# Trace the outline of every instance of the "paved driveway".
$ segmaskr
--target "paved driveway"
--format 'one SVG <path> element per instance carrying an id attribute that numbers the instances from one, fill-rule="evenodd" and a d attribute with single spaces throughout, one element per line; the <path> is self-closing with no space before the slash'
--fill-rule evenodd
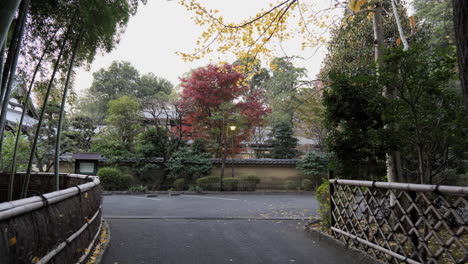
<path id="1" fill-rule="evenodd" d="M 140 196 L 105 196 L 103 204 L 104 215 L 109 222 L 112 234 L 111 242 L 104 260 L 104 264 L 161 263 L 172 263 L 176 264 L 193 263 L 207 264 L 216 263 L 354 263 L 342 251 L 313 240 L 303 229 L 307 221 L 314 218 L 317 205 L 313 195 L 200 195 L 162 196 L 151 198 Z"/>

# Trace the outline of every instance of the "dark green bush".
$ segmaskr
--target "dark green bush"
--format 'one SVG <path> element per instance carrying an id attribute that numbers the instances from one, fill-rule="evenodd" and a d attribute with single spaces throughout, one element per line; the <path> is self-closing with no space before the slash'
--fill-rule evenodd
<path id="1" fill-rule="evenodd" d="M 173 188 L 178 191 L 181 191 L 185 189 L 185 180 L 181 178 L 177 179 L 176 179 L 173 184 Z"/>
<path id="2" fill-rule="evenodd" d="M 223 181 L 223 189 L 226 191 L 236 191 L 238 187 L 239 180 L 236 178 L 232 178 L 233 177 L 229 178 L 225 178 Z"/>
<path id="3" fill-rule="evenodd" d="M 202 177 L 198 179 L 197 180 L 197 185 L 201 187 L 204 190 L 212 190 L 210 191 L 219 190 L 220 188 L 220 177 L 214 176 L 205 176 L 207 177 Z"/>
<path id="4" fill-rule="evenodd" d="M 323 182 L 316 190 L 316 198 L 319 204 L 319 207 L 318 212 L 321 219 L 322 227 L 329 229 L 327 228 L 329 228 L 331 224 L 330 207 L 330 202 L 329 185 L 328 180 L 323 180 Z"/>
<path id="5" fill-rule="evenodd" d="M 134 192 L 147 192 L 148 188 L 147 190 L 147 186 L 141 185 L 133 185 L 135 186 L 131 186 L 129 189 L 129 191 Z"/>
<path id="6" fill-rule="evenodd" d="M 242 191 L 255 191 L 256 187 L 256 185 L 260 183 L 260 178 L 256 176 L 250 175 L 248 176 L 243 176 L 239 178 L 238 188 Z"/>
<path id="7" fill-rule="evenodd" d="M 128 174 L 122 174 L 120 178 L 120 184 L 119 188 L 122 190 L 128 190 L 132 185 L 134 182 L 134 177 L 132 175 Z"/>
<path id="8" fill-rule="evenodd" d="M 297 168 L 305 178 L 310 179 L 314 188 L 318 186 L 322 183 L 322 180 L 326 175 L 328 163 L 328 158 L 326 154 L 312 151 L 307 153 L 303 159 L 298 162 Z"/>
<path id="9" fill-rule="evenodd" d="M 302 186 L 303 190 L 308 191 L 312 191 L 314 188 L 314 183 L 309 179 L 304 179 L 302 182 Z"/>
<path id="10" fill-rule="evenodd" d="M 287 180 L 285 183 L 285 188 L 288 190 L 297 190 L 299 189 L 299 185 L 301 185 L 296 181 L 298 180 Z"/>
<path id="11" fill-rule="evenodd" d="M 109 167 L 105 167 L 98 170 L 97 175 L 99 177 L 103 187 L 106 190 L 126 190 L 130 187 L 134 180 L 132 175 L 127 174 L 123 175 L 119 169 L 115 168 Z"/>
<path id="12" fill-rule="evenodd" d="M 121 173 L 117 168 L 107 167 L 105 167 L 98 170 L 97 175 L 100 179 L 102 185 L 105 190 L 118 190 L 120 186 L 120 178 L 122 174 Z"/>
<path id="13" fill-rule="evenodd" d="M 183 147 L 174 153 L 173 154 L 166 164 L 169 170 L 169 177 L 174 178 L 183 178 L 190 182 L 200 177 L 207 175 L 211 172 L 212 167 L 211 154 L 209 153 L 199 153 L 187 147 Z"/>
<path id="14" fill-rule="evenodd" d="M 188 190 L 189 192 L 202 193 L 203 191 L 203 190 L 200 186 L 196 185 L 190 185 Z"/>

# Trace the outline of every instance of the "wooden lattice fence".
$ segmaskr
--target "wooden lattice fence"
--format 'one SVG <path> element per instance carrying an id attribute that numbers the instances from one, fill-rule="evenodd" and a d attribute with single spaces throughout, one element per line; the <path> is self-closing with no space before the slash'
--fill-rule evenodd
<path id="1" fill-rule="evenodd" d="M 380 182 L 343 180 L 330 179 L 331 230 L 334 236 L 348 245 L 362 250 L 376 258 L 389 263 L 468 263 L 468 204 L 467 200 L 468 192 L 468 187 L 447 186 Z"/>

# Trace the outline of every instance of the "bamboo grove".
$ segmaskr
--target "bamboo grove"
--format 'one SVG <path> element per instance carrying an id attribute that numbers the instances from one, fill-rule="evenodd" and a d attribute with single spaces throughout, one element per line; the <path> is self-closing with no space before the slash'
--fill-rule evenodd
<path id="1" fill-rule="evenodd" d="M 0 158 L 4 155 L 2 146 L 6 129 L 8 105 L 15 85 L 26 87 L 26 94 L 21 95 L 23 110 L 15 131 L 16 135 L 12 158 L 8 167 L 9 179 L 8 200 L 27 197 L 29 183 L 33 169 L 37 146 L 46 111 L 52 94 L 58 94 L 60 105 L 55 143 L 54 186 L 57 191 L 60 185 L 59 166 L 59 157 L 61 153 L 61 133 L 67 101 L 67 96 L 72 89 L 71 85 L 74 75 L 74 67 L 88 65 L 92 62 L 97 52 L 110 52 L 118 42 L 131 16 L 136 13 L 138 6 L 147 1 L 131 0 L 106 1 L 92 0 L 68 1 L 63 0 L 58 1 L 5 0 L 0 5 L 0 82 L 1 86 L 0 143 Z M 32 139 L 26 173 L 22 183 L 20 193 L 15 193 L 13 188 L 18 165 L 18 147 L 24 128 L 24 120 L 34 89 L 39 83 L 44 83 L 44 90 L 40 97 L 41 108 L 38 122 L 33 131 L 29 131 L 32 135 Z"/>

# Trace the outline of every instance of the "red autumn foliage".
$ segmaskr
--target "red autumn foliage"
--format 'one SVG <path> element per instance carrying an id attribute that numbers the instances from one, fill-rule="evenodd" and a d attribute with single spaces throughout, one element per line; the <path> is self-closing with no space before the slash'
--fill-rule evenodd
<path id="1" fill-rule="evenodd" d="M 185 122 L 189 123 L 192 130 L 192 138 L 207 138 L 211 140 L 215 140 L 218 144 L 222 144 L 223 134 L 230 125 L 237 125 L 235 142 L 239 142 L 248 138 L 252 127 L 262 125 L 265 115 L 271 110 L 265 106 L 263 93 L 257 92 L 250 93 L 249 87 L 244 84 L 244 79 L 243 74 L 235 70 L 231 64 L 215 65 L 209 65 L 193 70 L 190 76 L 186 78 L 181 78 L 181 86 L 183 89 L 181 96 L 181 106 L 185 114 L 184 118 Z"/>

